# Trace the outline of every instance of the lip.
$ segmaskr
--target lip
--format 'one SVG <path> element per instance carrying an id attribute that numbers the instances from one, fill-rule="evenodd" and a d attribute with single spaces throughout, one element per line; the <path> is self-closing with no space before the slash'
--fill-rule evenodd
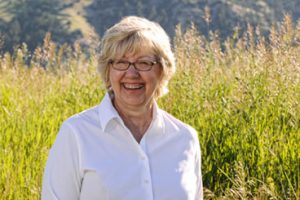
<path id="1" fill-rule="evenodd" d="M 125 89 L 130 90 L 137 90 L 141 89 L 145 87 L 145 84 L 141 83 L 122 83 L 122 85 Z"/>

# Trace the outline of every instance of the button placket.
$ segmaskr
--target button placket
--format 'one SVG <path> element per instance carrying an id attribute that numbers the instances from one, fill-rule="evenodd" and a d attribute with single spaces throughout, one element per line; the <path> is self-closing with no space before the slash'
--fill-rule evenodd
<path id="1" fill-rule="evenodd" d="M 143 181 L 145 184 L 149 184 L 151 180 L 151 176 L 149 163 L 147 155 L 143 152 L 141 152 L 143 154 L 140 157 L 140 159 L 142 163 L 142 164 L 144 167 L 144 172 Z"/>
<path id="2" fill-rule="evenodd" d="M 140 150 L 141 154 L 140 157 L 142 164 L 143 162 L 144 170 L 144 176 L 142 178 L 142 182 L 147 189 L 149 193 L 149 197 L 154 197 L 153 196 L 153 190 L 152 185 L 151 174 L 150 165 L 148 157 L 146 153 L 147 151 L 147 147 L 146 138 L 144 137 L 141 141 L 139 145 L 140 146 Z M 153 198 L 149 198 L 151 199 Z"/>

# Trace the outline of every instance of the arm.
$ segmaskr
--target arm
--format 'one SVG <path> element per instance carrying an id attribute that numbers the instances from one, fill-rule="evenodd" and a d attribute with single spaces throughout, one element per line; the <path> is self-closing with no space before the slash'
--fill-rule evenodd
<path id="1" fill-rule="evenodd" d="M 42 190 L 42 200 L 58 200 L 79 199 L 81 183 L 81 178 L 79 170 L 79 157 L 78 146 L 76 140 L 75 135 L 71 127 L 66 123 L 64 123 L 61 128 L 57 136 L 56 140 L 49 153 L 44 173 L 43 183 Z"/>
<path id="2" fill-rule="evenodd" d="M 197 185 L 196 200 L 202 200 L 203 198 L 203 187 L 202 180 L 201 163 L 201 157 L 200 146 L 199 141 L 197 136 L 196 147 L 195 145 L 196 151 L 196 159 L 195 172 L 197 176 Z"/>

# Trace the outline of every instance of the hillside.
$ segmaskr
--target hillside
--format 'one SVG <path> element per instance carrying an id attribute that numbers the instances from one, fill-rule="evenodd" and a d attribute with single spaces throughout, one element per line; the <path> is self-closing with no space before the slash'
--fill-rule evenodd
<path id="1" fill-rule="evenodd" d="M 183 28 L 188 27 L 193 22 L 202 34 L 207 35 L 209 30 L 219 30 L 221 38 L 225 38 L 230 35 L 231 35 L 235 27 L 238 26 L 243 30 L 247 27 L 247 23 L 261 27 L 262 31 L 267 32 L 273 23 L 280 21 L 283 17 L 283 13 L 290 13 L 295 21 L 299 19 L 300 11 L 295 8 L 300 5 L 300 0 L 288 1 L 246 1 L 224 0 L 182 0 L 158 1 L 160 0 L 147 1 L 133 0 L 121 1 L 99 0 L 94 2 L 86 8 L 87 12 L 87 18 L 92 26 L 94 26 L 99 34 L 102 34 L 105 29 L 119 20 L 122 16 L 131 15 L 136 15 L 145 16 L 160 23 L 165 28 L 169 34 L 173 36 L 176 24 L 181 24 Z"/>
<path id="2" fill-rule="evenodd" d="M 284 14 L 289 13 L 292 17 L 295 24 L 299 18 L 300 11 L 295 8 L 300 7 L 300 0 L 290 0 L 286 1 L 274 0 L 261 1 L 213 0 L 172 0 L 166 1 L 154 0 L 150 1 L 142 0 L 128 0 L 124 1 L 118 0 L 65 0 L 61 1 L 57 0 L 26 0 L 22 1 L 14 0 L 0 0 L 0 38 L 3 44 L 2 49 L 11 51 L 14 47 L 24 42 L 28 44 L 29 49 L 33 50 L 37 45 L 41 44 L 46 33 L 51 31 L 53 40 L 61 44 L 66 42 L 69 43 L 82 38 L 86 37 L 95 30 L 95 33 L 101 36 L 106 29 L 118 21 L 124 16 L 131 15 L 143 16 L 160 23 L 173 38 L 176 25 L 181 24 L 182 29 L 187 29 L 193 22 L 201 34 L 208 36 L 210 31 L 218 31 L 221 39 L 231 36 L 238 26 L 241 34 L 246 29 L 248 23 L 254 26 L 259 26 L 262 33 L 267 35 L 271 26 L 282 20 Z"/>

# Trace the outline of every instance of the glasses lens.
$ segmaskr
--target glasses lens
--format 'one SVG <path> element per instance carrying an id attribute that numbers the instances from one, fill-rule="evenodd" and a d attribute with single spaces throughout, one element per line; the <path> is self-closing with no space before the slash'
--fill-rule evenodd
<path id="1" fill-rule="evenodd" d="M 124 61 L 117 61 L 112 63 L 114 68 L 118 70 L 127 70 L 129 63 L 130 62 Z"/>
<path id="2" fill-rule="evenodd" d="M 120 61 L 117 61 L 111 62 L 113 68 L 117 70 L 124 71 L 128 69 L 130 65 L 133 65 L 136 70 L 141 71 L 147 71 L 151 70 L 152 66 L 156 64 L 158 62 L 152 61 L 142 60 L 132 63 L 128 61 L 118 60 Z"/>
<path id="3" fill-rule="evenodd" d="M 156 62 L 148 61 L 137 61 L 135 64 L 136 68 L 141 71 L 146 71 L 150 70 L 155 63 Z"/>

